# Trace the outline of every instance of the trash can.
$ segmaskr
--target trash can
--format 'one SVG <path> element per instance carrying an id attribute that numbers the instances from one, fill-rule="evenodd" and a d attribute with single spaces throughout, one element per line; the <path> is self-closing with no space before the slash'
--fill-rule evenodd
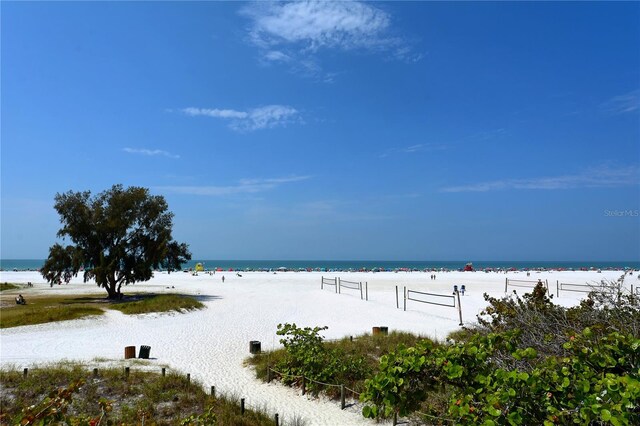
<path id="1" fill-rule="evenodd" d="M 375 335 L 381 334 L 381 332 L 380 327 L 372 327 L 372 334 Z"/>
<path id="2" fill-rule="evenodd" d="M 384 335 L 388 335 L 388 327 L 384 326 L 380 326 L 379 329 L 380 329 L 380 333 Z"/>
<path id="3" fill-rule="evenodd" d="M 261 351 L 261 342 L 259 341 L 250 341 L 250 353 L 253 354 L 259 354 Z"/>
<path id="4" fill-rule="evenodd" d="M 144 345 L 143 344 L 140 348 L 139 354 L 138 358 L 145 359 L 149 359 L 150 351 L 150 346 Z"/>
<path id="5" fill-rule="evenodd" d="M 135 346 L 126 346 L 124 350 L 124 358 L 126 359 L 135 358 L 136 348 Z"/>

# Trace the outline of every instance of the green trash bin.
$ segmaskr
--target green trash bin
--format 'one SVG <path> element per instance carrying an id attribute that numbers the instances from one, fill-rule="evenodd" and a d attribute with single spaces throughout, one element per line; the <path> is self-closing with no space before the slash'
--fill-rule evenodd
<path id="1" fill-rule="evenodd" d="M 150 351 L 150 346 L 144 345 L 143 344 L 140 348 L 139 354 L 138 358 L 145 359 L 149 359 Z"/>

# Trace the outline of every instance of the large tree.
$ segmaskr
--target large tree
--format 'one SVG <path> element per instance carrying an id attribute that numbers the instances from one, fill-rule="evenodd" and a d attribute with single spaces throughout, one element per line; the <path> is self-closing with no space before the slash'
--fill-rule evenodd
<path id="1" fill-rule="evenodd" d="M 49 255 L 41 272 L 44 278 L 52 285 L 63 280 L 67 282 L 80 271 L 84 271 L 84 282 L 94 279 L 98 286 L 106 289 L 109 298 L 121 298 L 121 286 L 147 280 L 153 276 L 153 270 L 161 267 L 171 270 L 179 269 L 182 264 L 192 258 L 186 244 L 172 240 L 172 225 L 173 213 L 169 212 L 165 197 L 150 195 L 148 188 L 132 187 L 124 189 L 122 185 L 115 185 L 110 189 L 92 197 L 90 191 L 56 194 L 54 207 L 60 216 L 62 227 L 57 234 L 58 238 L 69 239 L 74 244 L 64 247 L 57 242 L 50 249 Z"/>

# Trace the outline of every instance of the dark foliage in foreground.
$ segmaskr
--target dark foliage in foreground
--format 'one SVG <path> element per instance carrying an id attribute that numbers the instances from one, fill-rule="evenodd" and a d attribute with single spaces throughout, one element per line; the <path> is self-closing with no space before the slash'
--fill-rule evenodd
<path id="1" fill-rule="evenodd" d="M 553 304 L 542 286 L 537 286 L 531 294 L 497 299 L 484 296 L 490 305 L 480 317 L 480 324 L 477 329 L 456 333 L 458 342 L 440 346 L 424 341 L 412 347 L 403 347 L 381 359 L 379 373 L 366 382 L 366 389 L 361 398 L 367 404 L 363 410 L 365 417 L 413 416 L 422 419 L 428 424 L 497 425 L 524 425 L 535 424 L 640 425 L 640 346 L 639 331 L 640 305 L 637 297 L 624 293 L 618 282 L 603 291 L 593 293 L 577 307 L 568 309 Z M 446 407 L 442 408 L 442 394 L 449 398 Z"/>

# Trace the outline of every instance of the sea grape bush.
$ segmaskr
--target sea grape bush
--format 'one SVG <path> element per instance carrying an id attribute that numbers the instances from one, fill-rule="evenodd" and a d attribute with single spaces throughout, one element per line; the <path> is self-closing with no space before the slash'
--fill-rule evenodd
<path id="1" fill-rule="evenodd" d="M 598 424 L 629 425 L 640 424 L 640 363 L 640 339 L 615 332 L 597 340 L 588 328 L 581 335 L 573 336 L 563 345 L 568 354 L 564 357 L 547 357 L 539 361 L 531 371 L 498 368 L 491 359 L 496 350 L 509 351 L 514 360 L 524 359 L 535 360 L 538 354 L 533 348 L 517 348 L 517 333 L 503 333 L 473 336 L 468 342 L 439 346 L 424 342 L 412 348 L 403 348 L 382 358 L 380 364 L 380 372 L 373 378 L 365 382 L 366 389 L 361 398 L 367 405 L 363 408 L 363 416 L 373 418 L 388 417 L 395 413 L 405 416 L 419 409 L 429 394 L 445 387 L 450 390 L 448 411 L 440 416 L 458 424 L 511 425 L 538 424 Z"/>
<path id="2" fill-rule="evenodd" d="M 485 312 L 489 317 L 480 329 L 465 341 L 439 346 L 425 340 L 414 347 L 403 347 L 381 358 L 379 373 L 365 383 L 363 416 L 372 418 L 391 417 L 394 413 L 403 416 L 416 412 L 426 413 L 430 423 L 444 422 L 467 425 L 589 424 L 640 425 L 640 339 L 635 325 L 628 326 L 625 333 L 620 311 L 625 313 L 626 321 L 637 321 L 637 300 L 617 294 L 607 300 L 596 300 L 592 297 L 569 313 L 563 308 L 552 305 L 542 289 L 537 289 L 523 298 L 491 299 L 489 308 Z M 522 320 L 517 318 L 520 314 L 534 319 L 532 312 L 559 321 L 548 329 L 556 328 L 558 335 L 551 337 L 508 327 Z M 435 394 L 448 396 L 448 406 L 444 409 L 434 408 L 430 402 Z M 587 323 L 589 314 L 605 321 L 593 327 L 585 327 L 576 333 L 577 324 Z M 549 341 L 560 342 L 558 348 L 550 347 Z M 531 341 L 537 343 L 536 348 L 530 346 Z M 609 325 L 607 316 L 614 318 Z"/>
<path id="3" fill-rule="evenodd" d="M 324 338 L 319 334 L 329 327 L 299 327 L 295 324 L 284 323 L 278 325 L 277 335 L 285 336 L 279 340 L 285 349 L 285 357 L 274 366 L 277 371 L 286 374 L 282 379 L 283 383 L 290 384 L 300 380 L 294 377 L 285 376 L 303 376 L 307 378 L 307 388 L 311 391 L 317 391 L 322 387 L 312 381 L 336 384 L 345 383 L 355 379 L 363 379 L 369 372 L 364 359 L 358 356 L 348 356 L 340 349 L 327 347 L 324 343 Z"/>

